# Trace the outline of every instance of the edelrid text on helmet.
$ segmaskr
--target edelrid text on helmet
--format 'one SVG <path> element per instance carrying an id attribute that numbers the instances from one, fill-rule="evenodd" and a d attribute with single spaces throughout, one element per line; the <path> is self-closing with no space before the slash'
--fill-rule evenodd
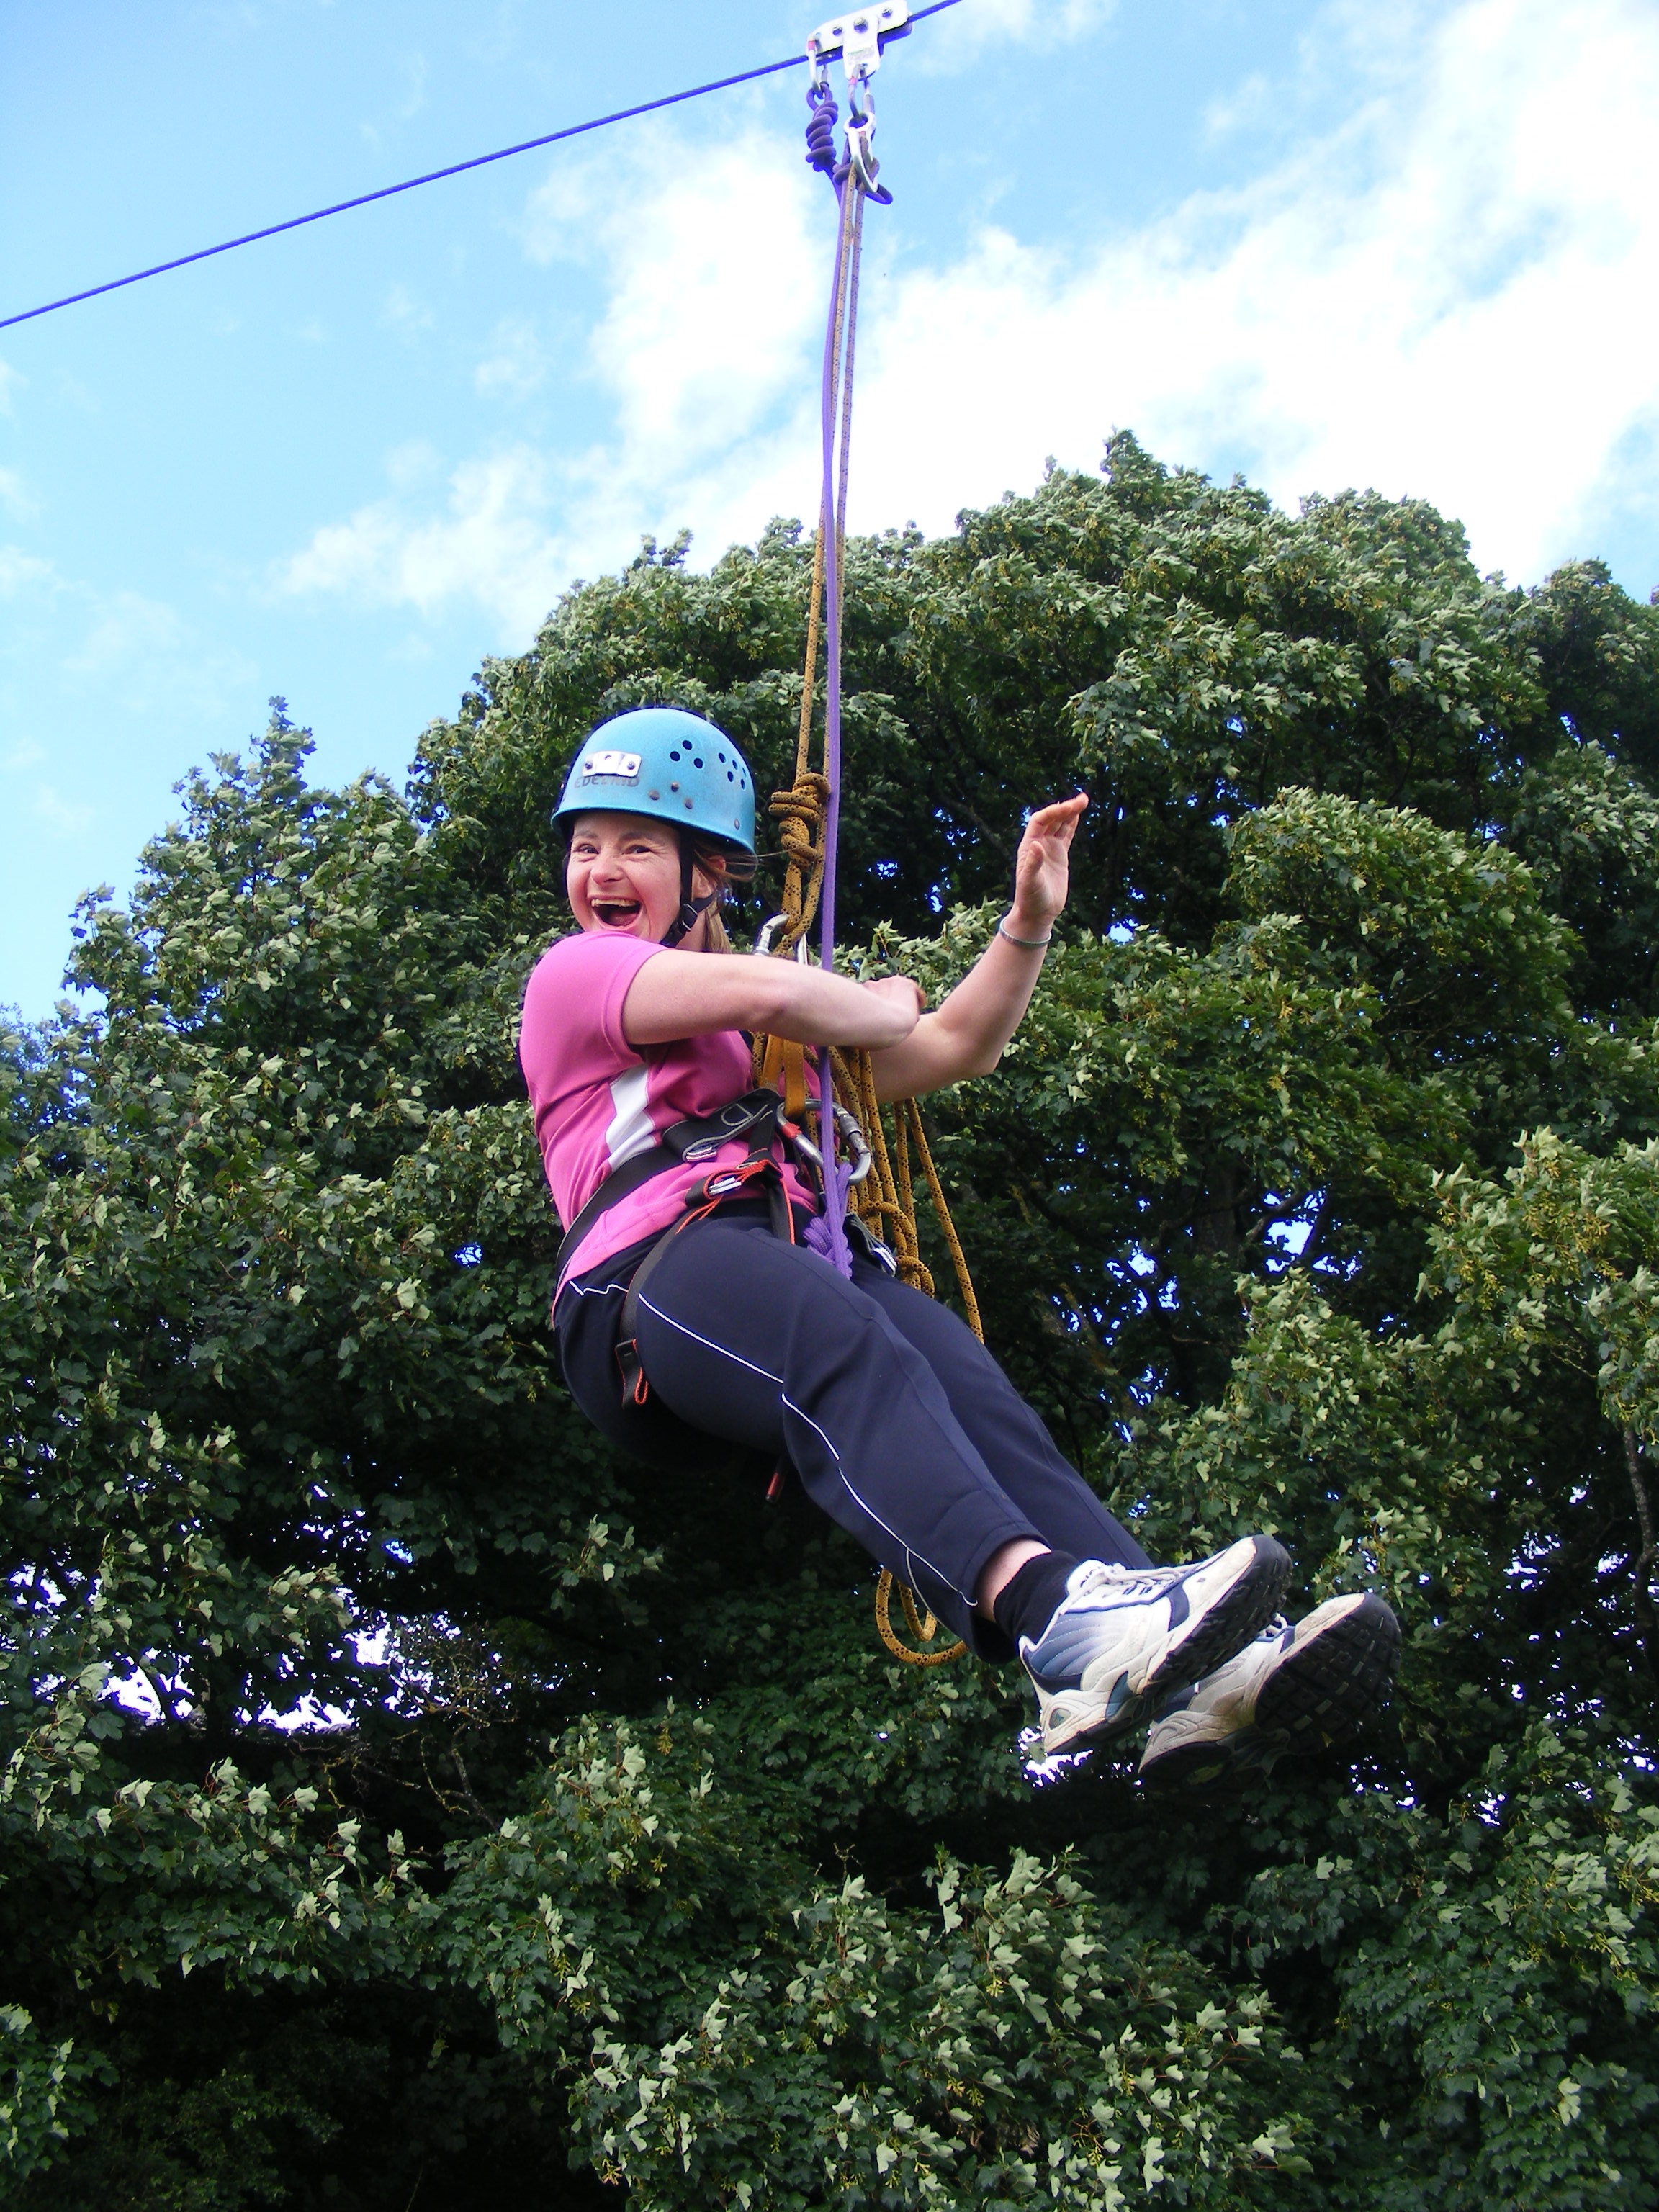
<path id="1" fill-rule="evenodd" d="M 630 710 L 599 726 L 578 750 L 551 820 L 556 827 L 588 811 L 642 814 L 723 842 L 752 860 L 755 854 L 755 800 L 752 775 L 733 741 L 709 721 L 677 708 L 649 708 Z"/>

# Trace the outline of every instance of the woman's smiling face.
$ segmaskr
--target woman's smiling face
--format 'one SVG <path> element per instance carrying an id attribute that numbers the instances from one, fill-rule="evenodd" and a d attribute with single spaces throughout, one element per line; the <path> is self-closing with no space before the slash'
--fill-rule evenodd
<path id="1" fill-rule="evenodd" d="M 595 811 L 579 816 L 572 833 L 566 878 L 567 895 L 579 927 L 586 932 L 632 936 L 653 942 L 659 941 L 674 924 L 682 905 L 680 847 L 676 831 L 669 825 L 633 814 Z M 706 896 L 714 887 L 701 868 L 693 870 L 693 896 Z M 685 950 L 696 950 L 702 931 L 702 920 L 684 943 Z"/>

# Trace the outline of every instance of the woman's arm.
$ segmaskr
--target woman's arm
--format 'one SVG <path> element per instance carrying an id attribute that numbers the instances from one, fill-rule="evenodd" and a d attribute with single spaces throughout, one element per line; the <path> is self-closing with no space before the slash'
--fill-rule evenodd
<path id="1" fill-rule="evenodd" d="M 1089 801 L 1081 793 L 1073 799 L 1040 810 L 1032 815 L 1018 847 L 1013 909 L 985 951 L 935 1012 L 923 1014 L 904 1038 L 872 1052 L 877 1093 L 883 1100 L 923 1095 L 970 1076 L 991 1072 L 1028 1007 L 1044 957 L 1042 945 L 1066 902 L 1069 880 L 1069 853 L 1075 829 Z M 1036 940 L 1030 945 L 1010 939 Z"/>
<path id="2" fill-rule="evenodd" d="M 739 954 L 724 957 L 666 950 L 658 952 L 639 969 L 625 996 L 622 1018 L 624 1036 L 632 1045 L 653 1044 L 723 1030 L 750 1030 L 807 1043 L 824 1043 L 881 1051 L 908 1036 L 916 1024 L 922 998 L 917 985 L 896 976 L 868 985 L 785 959 Z"/>
<path id="3" fill-rule="evenodd" d="M 1042 961 L 1042 951 L 1017 945 L 1009 939 L 1045 939 L 1066 899 L 1071 839 L 1088 799 L 1081 794 L 1034 813 L 1022 839 L 1017 860 L 1015 901 L 1006 927 L 935 1012 L 921 1014 L 921 993 L 908 978 L 892 977 L 865 984 L 788 960 L 744 955 L 718 957 L 664 949 L 641 968 L 625 995 L 622 1027 L 629 1043 L 644 1046 L 727 1029 L 748 1030 L 809 1042 L 870 1049 L 880 1097 L 918 1096 L 994 1068 L 1029 1004 Z"/>

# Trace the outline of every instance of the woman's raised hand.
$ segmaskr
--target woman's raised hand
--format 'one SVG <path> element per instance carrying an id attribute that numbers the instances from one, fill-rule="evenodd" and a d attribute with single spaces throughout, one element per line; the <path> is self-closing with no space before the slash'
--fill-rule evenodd
<path id="1" fill-rule="evenodd" d="M 1079 793 L 1073 798 L 1038 809 L 1031 816 L 1022 837 L 1016 860 L 1014 899 L 1010 925 L 1016 937 L 1044 936 L 1066 903 L 1069 882 L 1069 853 L 1076 827 L 1089 803 L 1086 794 Z"/>

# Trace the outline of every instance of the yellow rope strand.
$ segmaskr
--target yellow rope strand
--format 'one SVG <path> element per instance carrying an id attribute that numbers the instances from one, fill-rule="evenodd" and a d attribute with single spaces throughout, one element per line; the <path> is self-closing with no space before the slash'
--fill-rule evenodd
<path id="1" fill-rule="evenodd" d="M 815 533 L 813 568 L 809 599 L 808 625 L 795 769 L 795 780 L 799 783 L 806 776 L 810 763 L 810 745 L 824 583 L 825 540 L 823 526 L 821 520 Z"/>
<path id="2" fill-rule="evenodd" d="M 884 1569 L 878 1578 L 875 1599 L 875 1615 L 878 1633 L 890 1652 L 906 1663 L 926 1668 L 949 1662 L 965 1652 L 967 1646 L 962 1640 L 937 1651 L 917 1650 L 903 1644 L 896 1634 L 890 1622 L 890 1596 L 896 1583 L 892 1574 Z M 913 1594 L 906 1585 L 897 1584 L 908 1624 L 920 1642 L 927 1643 L 937 1632 L 938 1624 L 932 1612 L 920 1617 Z"/>
<path id="3" fill-rule="evenodd" d="M 831 1057 L 834 1091 L 865 1129 L 873 1152 L 871 1175 L 850 1194 L 858 1218 L 890 1244 L 903 1282 L 935 1296 L 933 1278 L 921 1259 L 910 1167 L 911 1137 L 951 1254 L 970 1326 L 982 1342 L 983 1334 L 972 1285 L 915 1101 L 900 1102 L 893 1107 L 893 1146 L 890 1152 L 869 1053 L 833 1051 Z M 792 957 L 817 916 L 827 857 L 825 828 L 830 793 L 829 779 L 809 765 L 817 662 L 824 614 L 826 532 L 835 526 L 839 573 L 844 574 L 844 520 L 824 511 L 816 531 L 793 785 L 773 794 L 769 808 L 786 861 L 782 926 L 770 948 L 775 957 Z M 804 1048 L 790 1041 L 758 1036 L 753 1054 L 757 1082 L 769 1087 L 781 1081 L 788 1115 L 796 1119 L 816 1111 L 805 1083 Z M 901 1642 L 890 1620 L 893 1575 L 883 1570 L 874 1598 L 877 1628 L 888 1650 L 909 1665 L 934 1666 L 958 1657 L 968 1649 L 962 1640 L 937 1651 L 918 1650 Z M 862 210 L 860 192 L 843 193 L 840 283 L 832 337 L 831 389 L 838 388 L 848 269 L 848 233 Z M 917 1644 L 931 1644 L 939 1626 L 931 1610 L 923 1616 L 908 1586 L 898 1584 L 906 1623 Z"/>
<path id="4" fill-rule="evenodd" d="M 969 1327 L 981 1344 L 985 1341 L 983 1328 L 964 1252 L 956 1231 L 928 1146 L 917 1101 L 910 1099 L 902 1102 L 901 1110 L 909 1116 L 917 1152 L 935 1211 L 949 1249 Z"/>
<path id="5" fill-rule="evenodd" d="M 786 921 L 771 949 L 776 957 L 791 957 L 817 916 L 826 859 L 823 829 L 830 793 L 827 778 L 810 769 L 809 761 L 818 651 L 825 594 L 826 539 L 830 528 L 836 528 L 838 573 L 843 573 L 844 534 L 840 516 L 832 516 L 825 502 L 815 535 L 813 568 L 808 608 L 808 628 L 793 787 L 773 794 L 769 811 L 777 825 L 787 862 L 783 907 Z M 849 273 L 853 258 L 846 249 L 857 213 L 861 213 L 861 193 L 851 189 L 842 193 L 838 289 L 832 322 L 830 389 L 839 386 Z"/>

